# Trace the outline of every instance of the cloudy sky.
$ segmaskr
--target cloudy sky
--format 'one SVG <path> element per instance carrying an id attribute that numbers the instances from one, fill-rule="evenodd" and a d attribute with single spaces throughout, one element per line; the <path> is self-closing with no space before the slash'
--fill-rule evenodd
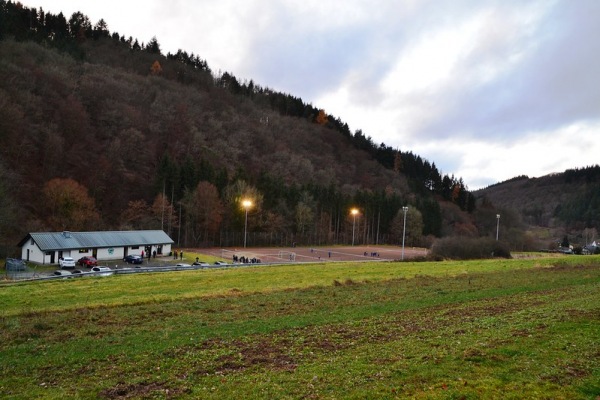
<path id="1" fill-rule="evenodd" d="M 54 14 L 61 12 L 68 18 L 77 10 L 88 16 L 93 24 L 103 17 L 110 31 L 147 42 L 155 35 L 164 54 L 181 49 L 205 59 L 214 72 L 228 71 L 240 79 L 252 79 L 259 85 L 297 96 L 347 123 L 353 132 L 360 129 L 375 142 L 413 152 L 436 164 L 441 173 L 459 176 L 473 190 L 520 175 L 537 176 L 600 163 L 600 1 L 596 0 L 344 0 L 243 0 L 148 0 L 141 2 L 106 0 L 21 0 L 27 7 L 39 7 Z"/>

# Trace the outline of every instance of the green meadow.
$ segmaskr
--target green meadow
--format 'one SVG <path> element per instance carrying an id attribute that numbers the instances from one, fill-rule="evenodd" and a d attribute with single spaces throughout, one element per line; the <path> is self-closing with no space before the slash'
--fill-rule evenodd
<path id="1" fill-rule="evenodd" d="M 456 262 L 397 262 L 302 264 L 91 277 L 35 282 L 0 283 L 0 398 L 168 399 L 386 399 L 403 398 L 430 399 L 597 399 L 600 393 L 600 256 L 566 256 Z"/>

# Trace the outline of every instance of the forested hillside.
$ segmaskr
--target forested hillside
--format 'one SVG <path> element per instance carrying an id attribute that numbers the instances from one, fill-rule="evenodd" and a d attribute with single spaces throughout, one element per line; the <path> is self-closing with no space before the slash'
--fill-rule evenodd
<path id="1" fill-rule="evenodd" d="M 0 0 L 0 242 L 14 243 L 28 232 L 50 230 L 163 229 L 182 245 L 239 245 L 246 218 L 240 201 L 246 197 L 254 203 L 248 209 L 249 244 L 288 244 L 294 242 L 318 244 L 347 242 L 354 224 L 362 243 L 398 243 L 401 234 L 402 206 L 409 205 L 406 234 L 410 244 L 424 244 L 426 238 L 466 231 L 483 235 L 490 231 L 474 222 L 475 200 L 462 179 L 440 174 L 435 165 L 408 150 L 394 149 L 382 143 L 378 146 L 360 130 L 352 133 L 344 122 L 292 95 L 280 93 L 250 81 L 241 82 L 231 73 L 214 74 L 206 61 L 183 50 L 163 56 L 158 39 L 152 38 L 145 44 L 108 30 L 108 24 L 102 20 L 93 25 L 82 12 L 67 17 Z M 353 206 L 360 210 L 355 222 L 348 212 Z"/>
<path id="2" fill-rule="evenodd" d="M 589 167 L 570 169 L 563 172 L 536 178 L 521 176 L 488 187 L 474 193 L 482 204 L 491 203 L 503 210 L 512 210 L 527 226 L 541 228 L 549 233 L 549 238 L 566 238 L 571 242 L 580 245 L 585 245 L 596 239 L 600 228 L 600 166 L 596 165 Z"/>

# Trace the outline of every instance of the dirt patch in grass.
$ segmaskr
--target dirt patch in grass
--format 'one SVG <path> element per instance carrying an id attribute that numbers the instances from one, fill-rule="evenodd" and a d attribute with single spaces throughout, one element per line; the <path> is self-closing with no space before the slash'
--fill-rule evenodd
<path id="1" fill-rule="evenodd" d="M 143 382 L 132 384 L 127 384 L 123 382 L 119 382 L 116 386 L 102 391 L 98 394 L 99 398 L 108 399 L 127 399 L 150 398 L 176 398 L 182 395 L 191 393 L 190 388 L 173 388 L 168 384 L 164 382 Z"/>
<path id="2" fill-rule="evenodd" d="M 212 350 L 220 349 L 213 346 L 218 343 L 222 346 L 225 346 L 229 353 L 217 356 L 209 365 L 202 366 L 195 371 L 197 375 L 225 375 L 231 373 L 242 372 L 253 368 L 257 368 L 278 371 L 294 371 L 298 364 L 298 360 L 287 352 L 291 345 L 283 343 L 278 343 L 269 338 L 261 338 L 257 337 L 255 341 L 249 342 L 237 340 L 229 343 L 222 341 L 210 341 L 210 345 L 207 343 L 200 344 L 200 348 L 207 348 L 207 344 Z"/>

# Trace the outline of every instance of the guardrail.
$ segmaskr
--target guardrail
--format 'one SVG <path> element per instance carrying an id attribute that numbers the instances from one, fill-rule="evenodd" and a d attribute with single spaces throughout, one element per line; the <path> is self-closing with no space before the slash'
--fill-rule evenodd
<path id="1" fill-rule="evenodd" d="M 88 271 L 76 273 L 72 273 L 68 275 L 43 275 L 39 273 L 21 273 L 22 278 L 12 279 L 8 279 L 11 281 L 32 281 L 64 279 L 71 279 L 89 276 L 105 276 L 121 274 L 149 273 L 196 270 L 221 268 L 242 267 L 265 265 L 264 263 L 253 263 L 249 264 L 236 264 L 202 265 L 176 266 L 141 266 L 131 267 L 111 268 L 110 270 L 102 271 Z"/>

